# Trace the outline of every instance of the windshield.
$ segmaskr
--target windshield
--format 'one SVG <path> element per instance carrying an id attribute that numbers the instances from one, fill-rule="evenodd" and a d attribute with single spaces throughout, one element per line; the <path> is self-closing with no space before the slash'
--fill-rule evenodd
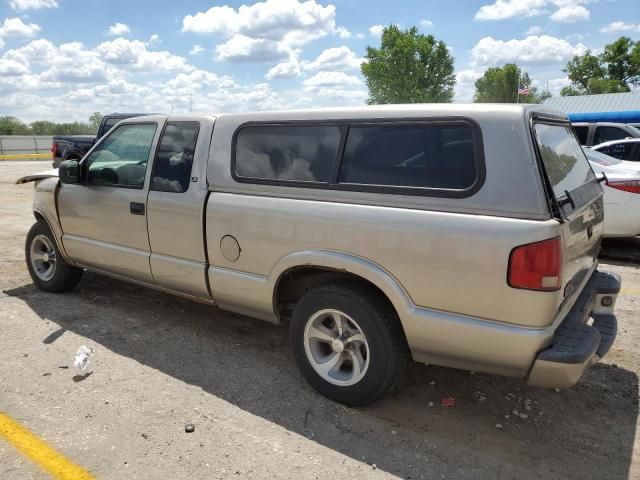
<path id="1" fill-rule="evenodd" d="M 621 164 L 623 160 L 621 160 L 591 149 L 585 148 L 584 152 L 587 157 L 587 159 L 600 165 L 605 166 L 609 166 Z"/>
<path id="2" fill-rule="evenodd" d="M 572 192 L 596 177 L 595 176 L 570 126 L 566 125 L 536 123 L 534 127 L 541 155 L 545 168 L 556 198 L 564 196 L 566 192 Z"/>

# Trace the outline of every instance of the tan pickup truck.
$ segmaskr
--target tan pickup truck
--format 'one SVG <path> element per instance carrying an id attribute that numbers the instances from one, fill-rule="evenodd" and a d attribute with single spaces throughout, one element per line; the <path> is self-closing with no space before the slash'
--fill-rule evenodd
<path id="1" fill-rule="evenodd" d="M 73 289 L 86 269 L 186 297 L 274 323 L 289 323 L 292 353 L 305 378 L 324 395 L 350 406 L 375 401 L 394 385 L 408 360 L 523 378 L 531 385 L 565 388 L 577 382 L 586 368 L 609 351 L 616 335 L 617 325 L 613 310 L 621 280 L 596 268 L 603 228 L 602 190 L 564 114 L 536 106 L 508 105 L 412 105 L 236 114 L 140 117 L 121 121 L 79 161 L 63 161 L 58 172 L 25 177 L 20 182 L 35 180 L 34 224 L 26 240 L 27 266 L 37 287 L 54 293 Z"/>

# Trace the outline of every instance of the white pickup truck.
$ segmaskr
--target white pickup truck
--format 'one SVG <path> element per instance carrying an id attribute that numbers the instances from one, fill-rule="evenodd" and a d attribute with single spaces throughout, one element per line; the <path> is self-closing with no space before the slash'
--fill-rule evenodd
<path id="1" fill-rule="evenodd" d="M 275 323 L 289 322 L 293 354 L 306 379 L 324 395 L 351 406 L 375 401 L 393 386 L 407 360 L 519 377 L 536 386 L 567 387 L 577 382 L 586 368 L 609 351 L 616 335 L 615 300 L 621 284 L 617 276 L 596 270 L 603 227 L 602 190 L 564 114 L 536 106 L 507 105 L 414 105 L 217 115 L 151 116 L 122 120 L 82 158 L 63 162 L 58 172 L 26 177 L 19 181 L 35 180 L 35 223 L 26 240 L 27 265 L 37 287 L 55 293 L 73 288 L 88 269 Z"/>

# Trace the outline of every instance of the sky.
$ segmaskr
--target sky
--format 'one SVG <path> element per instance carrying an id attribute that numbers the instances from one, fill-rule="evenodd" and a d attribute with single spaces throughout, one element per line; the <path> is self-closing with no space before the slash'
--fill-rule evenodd
<path id="1" fill-rule="evenodd" d="M 640 41 L 640 0 L 265 0 L 261 1 L 141 0 L 0 0 L 0 115 L 12 115 L 28 122 L 40 119 L 59 121 L 84 121 L 93 112 L 219 113 L 233 111 L 362 105 L 367 99 L 367 89 L 359 69 L 367 46 L 378 46 L 383 25 L 395 24 L 405 29 L 416 25 L 423 34 L 431 34 L 446 43 L 455 59 L 456 77 L 455 102 L 471 102 L 475 81 L 487 68 L 513 62 L 529 73 L 535 87 L 546 88 L 556 95 L 568 82 L 562 70 L 569 59 L 590 49 L 596 53 L 623 34 Z"/>

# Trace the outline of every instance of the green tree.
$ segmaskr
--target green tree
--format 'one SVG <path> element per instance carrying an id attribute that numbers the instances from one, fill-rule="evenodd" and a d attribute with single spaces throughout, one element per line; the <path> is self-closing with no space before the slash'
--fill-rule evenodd
<path id="1" fill-rule="evenodd" d="M 368 104 L 413 103 L 428 103 L 451 102 L 453 98 L 455 81 L 454 68 L 454 59 L 450 54 L 444 42 L 436 40 L 432 35 L 419 34 L 416 26 L 402 32 L 395 24 L 384 28 L 381 38 L 381 44 L 379 48 L 368 46 L 366 51 L 365 60 L 361 66 L 361 71 L 365 78 L 369 91 Z"/>
<path id="2" fill-rule="evenodd" d="M 496 67 L 487 69 L 482 76 L 475 83 L 476 90 L 474 96 L 474 102 L 479 103 L 515 103 L 518 101 L 521 103 L 538 103 L 540 100 L 537 94 L 537 90 L 531 86 L 531 81 L 527 72 L 523 72 L 514 64 L 507 64 L 502 67 Z M 531 93 L 527 95 L 522 95 L 518 96 L 518 82 L 520 84 L 529 86 Z"/>
<path id="3" fill-rule="evenodd" d="M 627 37 L 621 37 L 611 44 L 605 46 L 604 51 L 601 56 L 602 61 L 606 66 L 609 80 L 618 82 L 620 86 L 624 86 L 629 91 L 631 86 L 635 86 L 640 84 L 640 42 L 635 42 Z"/>
<path id="4" fill-rule="evenodd" d="M 33 135 L 52 135 L 56 134 L 56 130 L 57 124 L 53 122 L 47 121 L 35 121 L 30 124 L 31 131 Z"/>
<path id="5" fill-rule="evenodd" d="M 97 132 L 98 129 L 102 120 L 103 116 L 100 112 L 95 112 L 90 115 L 89 119 L 89 123 L 92 128 Z"/>
<path id="6" fill-rule="evenodd" d="M 77 122 L 72 122 L 70 123 L 62 123 L 56 125 L 56 134 L 61 135 L 88 135 L 96 133 L 95 129 L 90 125 L 85 123 Z"/>
<path id="7" fill-rule="evenodd" d="M 614 42 L 605 46 L 603 53 L 597 56 L 588 51 L 584 55 L 574 56 L 563 71 L 568 75 L 571 85 L 562 89 L 561 95 L 566 96 L 592 94 L 629 92 L 631 87 L 640 85 L 640 42 L 635 42 L 627 37 L 621 37 Z"/>
<path id="8" fill-rule="evenodd" d="M 28 135 L 32 133 L 28 125 L 16 118 L 11 116 L 2 116 L 0 119 L 0 135 Z"/>
<path id="9" fill-rule="evenodd" d="M 563 72 L 567 73 L 568 78 L 572 83 L 571 88 L 576 92 L 585 91 L 589 91 L 589 81 L 594 78 L 604 78 L 605 70 L 602 66 L 600 58 L 592 54 L 589 49 L 585 54 L 580 56 L 574 56 L 572 60 L 568 62 Z"/>

